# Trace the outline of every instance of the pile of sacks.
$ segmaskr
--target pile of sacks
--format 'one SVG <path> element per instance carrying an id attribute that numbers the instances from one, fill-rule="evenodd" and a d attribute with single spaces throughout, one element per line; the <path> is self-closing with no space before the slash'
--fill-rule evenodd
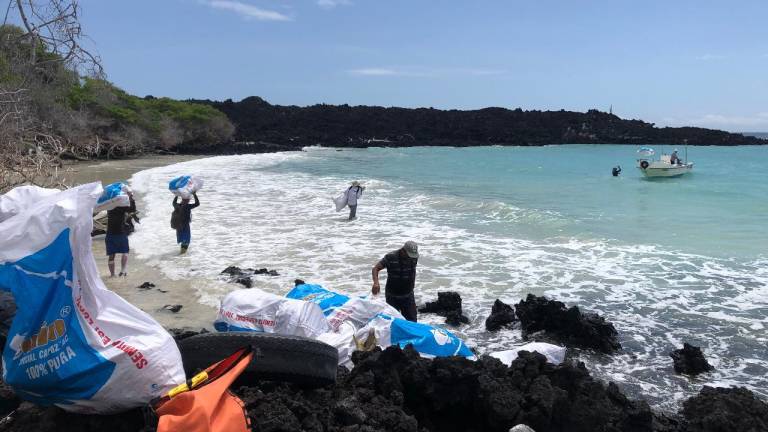
<path id="1" fill-rule="evenodd" d="M 461 339 L 445 329 L 428 324 L 406 321 L 400 313 L 385 302 L 382 298 L 373 296 L 350 296 L 329 290 L 319 285 L 300 283 L 283 297 L 256 289 L 244 289 L 231 292 L 222 301 L 214 327 L 219 331 L 253 331 L 306 337 L 322 341 L 337 348 L 339 355 L 339 364 L 352 369 L 351 359 L 353 351 L 367 351 L 377 346 L 383 349 L 393 345 L 403 348 L 410 344 L 424 358 L 459 356 L 475 360 L 476 356 Z M 515 360 L 521 351 L 538 352 L 544 355 L 550 363 L 559 364 L 564 361 L 566 348 L 548 343 L 534 342 L 509 350 L 496 352 L 489 354 L 508 365 Z"/>
<path id="2" fill-rule="evenodd" d="M 310 337 L 336 347 L 339 352 L 339 364 L 352 369 L 351 354 L 357 350 L 370 350 L 377 346 L 383 348 L 393 345 L 404 347 L 410 345 L 424 357 L 431 358 L 435 357 L 460 356 L 475 360 L 475 354 L 457 337 L 447 330 L 426 324 L 406 321 L 400 313 L 380 298 L 372 296 L 361 296 L 353 297 L 328 290 L 319 285 L 309 284 L 298 284 L 284 298 L 256 289 L 237 290 L 230 293 L 223 299 L 214 327 L 219 331 L 253 331 Z"/>

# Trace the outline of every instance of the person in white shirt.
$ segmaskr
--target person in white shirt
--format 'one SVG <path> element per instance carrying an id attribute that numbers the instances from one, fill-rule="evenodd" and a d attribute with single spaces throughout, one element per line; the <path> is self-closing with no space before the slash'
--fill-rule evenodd
<path id="1" fill-rule="evenodd" d="M 352 220 L 356 218 L 357 201 L 361 197 L 365 187 L 360 185 L 359 181 L 353 181 L 350 187 L 346 190 L 347 204 L 350 207 L 349 220 Z"/>

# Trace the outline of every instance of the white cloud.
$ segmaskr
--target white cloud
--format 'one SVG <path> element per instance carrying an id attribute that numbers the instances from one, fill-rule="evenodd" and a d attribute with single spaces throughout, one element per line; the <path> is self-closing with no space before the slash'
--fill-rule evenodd
<path id="1" fill-rule="evenodd" d="M 401 75 L 398 71 L 388 68 L 363 68 L 359 69 L 353 69 L 348 72 L 353 75 L 374 76 L 392 76 Z"/>
<path id="2" fill-rule="evenodd" d="M 343 5 L 350 5 L 352 4 L 350 0 L 317 0 L 317 4 L 321 7 L 328 9 L 335 8 L 336 6 Z"/>
<path id="3" fill-rule="evenodd" d="M 725 56 L 721 55 L 707 53 L 703 55 L 701 55 L 696 57 L 696 60 L 704 61 L 708 61 L 719 60 L 725 59 Z"/>
<path id="4" fill-rule="evenodd" d="M 751 131 L 768 131 L 768 112 L 761 112 L 752 115 L 732 116 L 717 114 L 707 114 L 699 117 L 687 119 L 670 118 L 664 120 L 672 126 L 694 126 L 719 129 Z"/>
<path id="5" fill-rule="evenodd" d="M 265 10 L 249 4 L 232 0 L 210 0 L 205 3 L 211 7 L 218 9 L 226 10 L 234 12 L 247 19 L 253 19 L 261 21 L 292 21 L 291 17 L 285 15 L 275 11 Z"/>
<path id="6" fill-rule="evenodd" d="M 389 76 L 412 77 L 430 77 L 453 76 L 482 76 L 503 75 L 509 73 L 505 70 L 499 69 L 477 68 L 435 68 L 415 67 L 412 66 L 408 67 L 373 67 L 354 69 L 348 71 L 351 75 L 366 76 Z"/>

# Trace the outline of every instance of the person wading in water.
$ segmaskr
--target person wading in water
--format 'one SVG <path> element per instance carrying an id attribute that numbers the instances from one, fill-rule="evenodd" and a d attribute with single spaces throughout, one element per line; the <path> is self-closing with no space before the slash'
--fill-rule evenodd
<path id="1" fill-rule="evenodd" d="M 379 272 L 384 269 L 388 270 L 385 291 L 386 302 L 400 312 L 407 320 L 417 322 L 417 311 L 414 296 L 414 292 L 417 262 L 419 256 L 417 244 L 413 241 L 407 241 L 402 248 L 386 254 L 372 269 L 372 294 L 377 295 L 380 291 Z"/>
<path id="2" fill-rule="evenodd" d="M 172 204 L 174 208 L 171 219 L 171 227 L 176 230 L 177 243 L 180 244 L 180 253 L 185 254 L 191 241 L 191 231 L 190 227 L 191 217 L 191 210 L 199 206 L 200 203 L 196 193 L 192 193 L 195 200 L 194 204 L 190 204 L 190 199 L 182 199 L 180 204 L 177 200 L 180 198 L 175 196 Z"/>

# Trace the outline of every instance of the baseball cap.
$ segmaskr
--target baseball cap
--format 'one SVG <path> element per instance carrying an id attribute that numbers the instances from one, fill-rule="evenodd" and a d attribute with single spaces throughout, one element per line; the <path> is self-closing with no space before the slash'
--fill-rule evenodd
<path id="1" fill-rule="evenodd" d="M 419 257 L 418 250 L 418 245 L 413 241 L 408 241 L 404 244 L 403 248 L 406 252 L 409 257 L 412 258 L 417 258 Z"/>

